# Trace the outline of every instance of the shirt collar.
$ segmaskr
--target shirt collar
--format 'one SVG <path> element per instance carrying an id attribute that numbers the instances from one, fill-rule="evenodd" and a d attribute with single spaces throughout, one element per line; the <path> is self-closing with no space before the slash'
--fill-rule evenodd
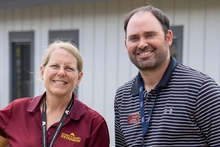
<path id="1" fill-rule="evenodd" d="M 85 112 L 85 105 L 81 102 L 79 101 L 75 95 L 74 93 L 72 97 L 73 99 L 74 97 L 74 103 L 71 111 L 70 116 L 71 119 L 78 120 Z M 41 98 L 42 100 L 43 98 L 46 94 L 46 91 L 45 93 L 34 98 L 33 99 L 33 100 L 30 104 L 27 109 L 28 112 L 33 112 L 37 111 L 40 107 Z"/>
<path id="2" fill-rule="evenodd" d="M 174 70 L 177 65 L 177 62 L 175 58 L 173 57 L 171 57 L 171 60 L 162 78 L 159 83 L 158 83 L 156 87 L 162 87 L 160 88 L 166 87 L 172 75 L 173 70 Z M 141 76 L 140 72 L 139 72 L 132 85 L 131 92 L 132 95 L 137 95 L 139 94 L 138 87 L 138 78 L 141 78 Z"/>

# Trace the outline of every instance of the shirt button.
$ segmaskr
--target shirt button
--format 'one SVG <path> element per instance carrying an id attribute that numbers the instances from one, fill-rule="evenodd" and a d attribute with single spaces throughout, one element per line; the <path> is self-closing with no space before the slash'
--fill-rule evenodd
<path id="1" fill-rule="evenodd" d="M 49 130 L 47 134 L 50 135 L 50 131 Z"/>

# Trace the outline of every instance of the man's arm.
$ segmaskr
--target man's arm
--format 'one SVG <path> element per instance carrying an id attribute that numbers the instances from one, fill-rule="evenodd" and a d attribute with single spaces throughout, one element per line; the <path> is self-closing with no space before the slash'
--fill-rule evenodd
<path id="1" fill-rule="evenodd" d="M 206 139 L 207 140 L 207 144 L 212 147 L 213 146 L 220 146 L 220 131 L 219 133 L 220 127 L 220 90 L 219 86 L 215 83 L 213 79 L 209 78 L 207 78 L 200 87 L 200 92 L 199 90 L 198 97 L 196 102 L 195 117 L 196 121 L 201 129 L 201 131 Z"/>
<path id="2" fill-rule="evenodd" d="M 126 146 L 123 134 L 122 133 L 120 127 L 121 129 L 120 124 L 120 118 L 119 113 L 118 104 L 116 99 L 117 95 L 115 96 L 114 105 L 114 110 L 115 116 L 114 114 L 115 122 L 115 147 L 124 147 Z"/>

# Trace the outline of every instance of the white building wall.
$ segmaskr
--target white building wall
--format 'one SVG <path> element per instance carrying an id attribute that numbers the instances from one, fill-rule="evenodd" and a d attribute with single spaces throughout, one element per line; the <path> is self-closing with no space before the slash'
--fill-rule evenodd
<path id="1" fill-rule="evenodd" d="M 9 32 L 20 31 L 34 31 L 34 37 L 35 41 L 34 48 L 34 69 L 36 78 L 35 83 L 35 95 L 41 94 L 45 89 L 38 79 L 39 75 L 39 69 L 43 54 L 48 44 L 48 34 L 49 30 L 60 30 L 79 29 L 79 49 L 82 54 L 84 61 L 84 76 L 79 88 L 79 99 L 102 114 L 107 121 L 111 137 L 111 143 L 114 147 L 114 117 L 113 102 L 116 88 L 137 74 L 137 70 L 129 61 L 124 44 L 124 39 L 123 22 L 125 13 L 136 7 L 146 4 L 145 0 L 113 0 L 104 2 L 82 3 L 63 5 L 36 7 L 32 8 L 16 9 L 0 10 L 0 51 L 1 49 L 0 60 L 1 73 L 0 80 L 0 109 L 9 103 L 9 48 Z M 220 31 L 219 27 L 220 21 L 220 0 L 151 0 L 151 3 L 166 13 L 170 19 L 172 26 L 183 26 L 183 63 L 206 73 L 215 79 L 218 84 L 220 84 L 220 36 L 219 38 Z"/>
<path id="2" fill-rule="evenodd" d="M 220 8 L 219 10 L 220 5 L 220 1 L 218 0 L 211 0 L 210 2 L 206 4 L 206 22 L 205 34 L 204 42 L 205 42 L 204 46 L 205 46 L 203 63 L 204 65 L 204 69 L 203 71 L 212 77 L 214 77 L 217 82 L 220 83 L 220 40 L 220 35 L 219 37 L 220 31 L 220 26 L 219 28 L 220 20 Z"/>

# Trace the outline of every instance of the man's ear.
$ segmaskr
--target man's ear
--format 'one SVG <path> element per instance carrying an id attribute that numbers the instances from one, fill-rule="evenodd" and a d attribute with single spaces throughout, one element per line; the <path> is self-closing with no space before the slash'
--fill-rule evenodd
<path id="1" fill-rule="evenodd" d="M 171 47 L 170 46 L 172 45 L 173 35 L 172 31 L 170 30 L 168 30 L 166 34 L 166 38 L 167 46 Z"/>
<path id="2" fill-rule="evenodd" d="M 126 49 L 127 47 L 126 42 L 126 38 L 124 41 L 124 42 Z"/>
<path id="3" fill-rule="evenodd" d="M 128 53 L 127 46 L 127 40 L 125 38 L 124 43 L 126 50 L 127 54 Z"/>

